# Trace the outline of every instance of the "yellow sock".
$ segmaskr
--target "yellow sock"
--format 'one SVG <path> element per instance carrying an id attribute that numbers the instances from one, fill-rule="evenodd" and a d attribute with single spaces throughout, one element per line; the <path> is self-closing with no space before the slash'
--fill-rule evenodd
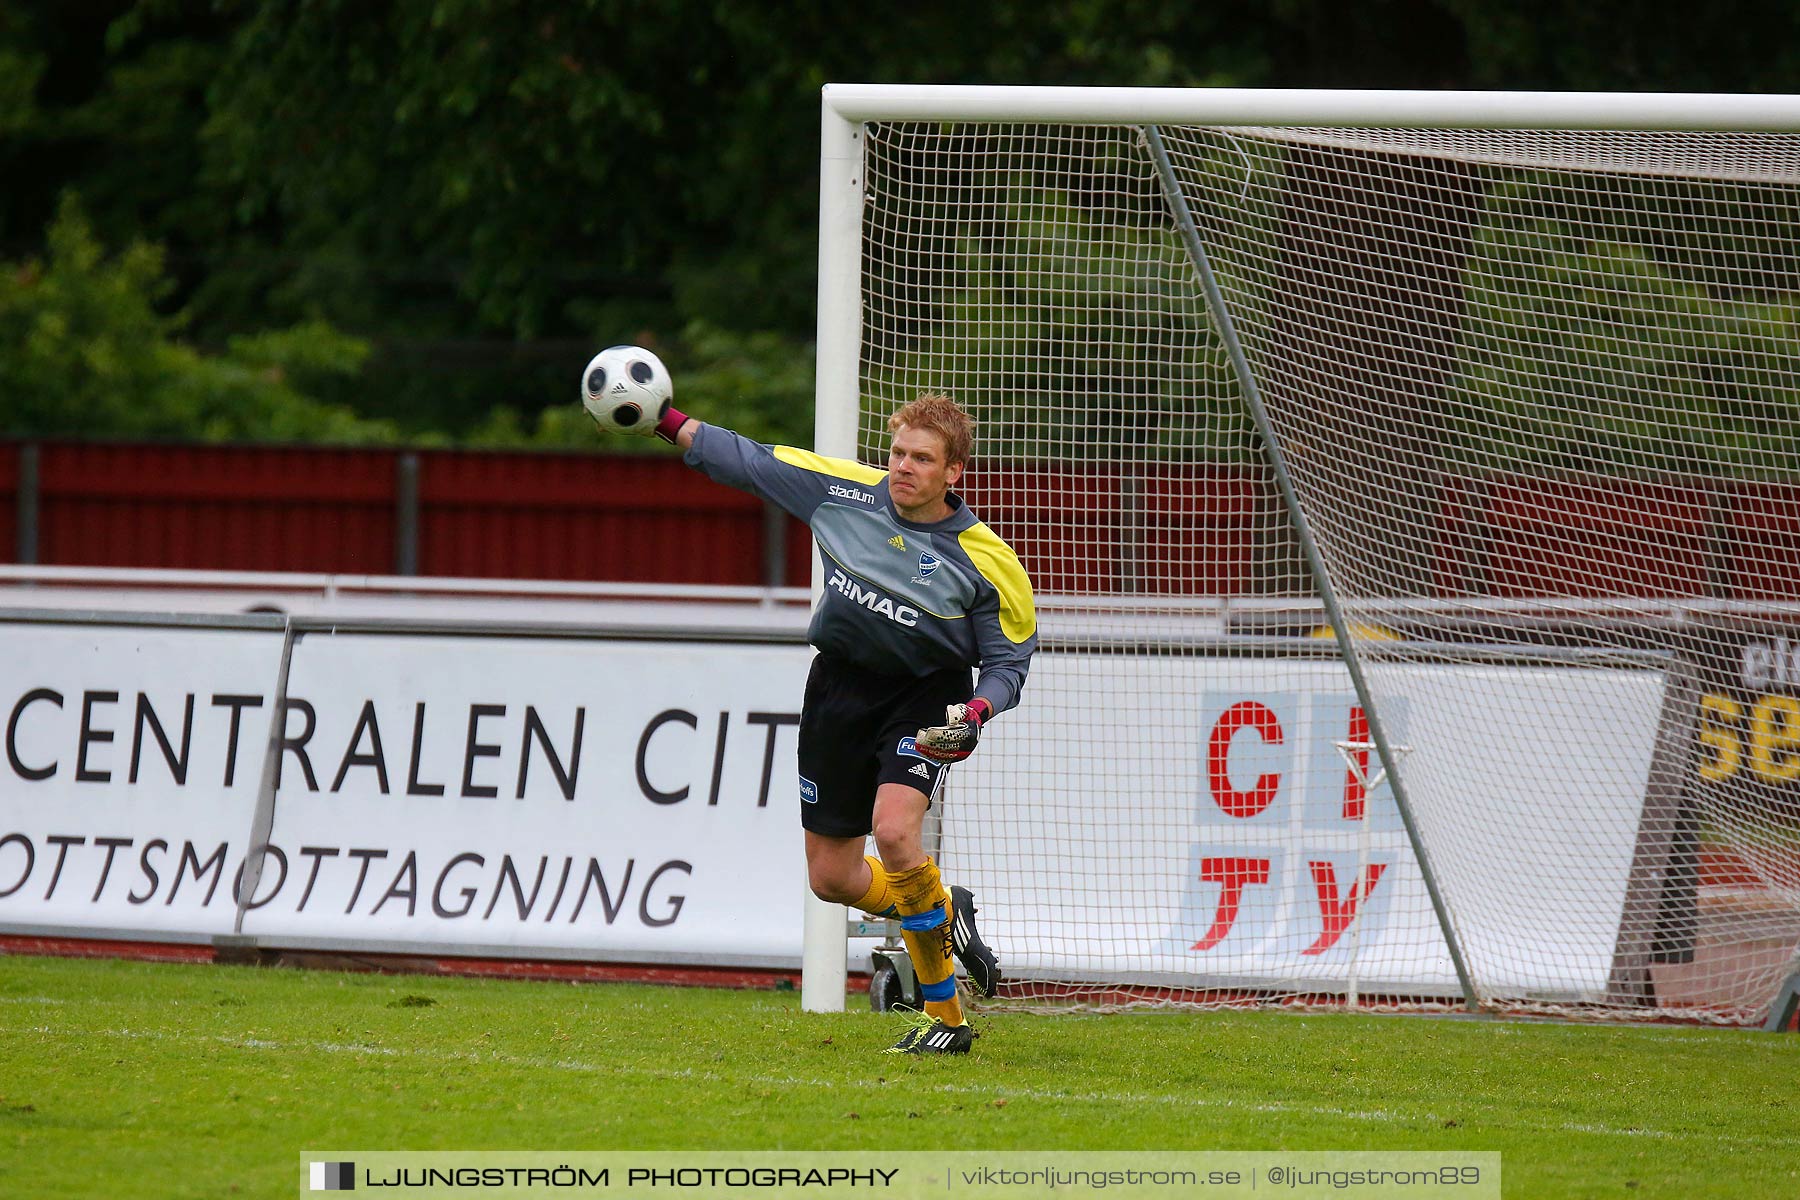
<path id="1" fill-rule="evenodd" d="M 891 884 L 891 879 L 882 863 L 875 856 L 865 856 L 865 861 L 870 865 L 872 876 L 870 887 L 863 897 L 853 905 L 858 911 L 883 916 L 897 915 Z"/>
<path id="2" fill-rule="evenodd" d="M 918 868 L 889 875 L 889 883 L 902 920 L 903 936 L 921 989 L 926 1013 L 953 1026 L 965 1023 L 954 982 L 949 899 L 934 862 L 928 858 Z"/>

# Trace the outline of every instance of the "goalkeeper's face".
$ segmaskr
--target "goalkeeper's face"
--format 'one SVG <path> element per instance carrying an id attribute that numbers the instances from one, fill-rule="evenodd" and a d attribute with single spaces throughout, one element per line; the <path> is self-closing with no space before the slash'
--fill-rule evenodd
<path id="1" fill-rule="evenodd" d="M 945 439 L 935 431 L 902 426 L 894 434 L 889 459 L 889 490 L 895 506 L 907 519 L 928 523 L 950 515 L 944 495 L 960 480 L 964 464 L 948 462 Z"/>

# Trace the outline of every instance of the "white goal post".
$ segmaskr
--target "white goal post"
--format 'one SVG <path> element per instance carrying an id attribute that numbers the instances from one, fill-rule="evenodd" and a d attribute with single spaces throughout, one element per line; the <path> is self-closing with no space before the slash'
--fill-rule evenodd
<path id="1" fill-rule="evenodd" d="M 822 104 L 816 449 L 879 463 L 887 413 L 925 387 L 952 391 L 978 418 L 978 450 L 963 494 L 1020 553 L 1039 590 L 1042 648 L 1021 704 L 952 778 L 943 816 L 946 879 L 972 885 L 1010 981 L 1002 1003 L 1463 1007 L 1492 1012 L 1761 1023 L 1800 962 L 1800 115 L 1800 96 L 1760 96 L 828 85 Z M 845 1004 L 845 911 L 809 901 L 802 1006 L 817 1012 Z"/>

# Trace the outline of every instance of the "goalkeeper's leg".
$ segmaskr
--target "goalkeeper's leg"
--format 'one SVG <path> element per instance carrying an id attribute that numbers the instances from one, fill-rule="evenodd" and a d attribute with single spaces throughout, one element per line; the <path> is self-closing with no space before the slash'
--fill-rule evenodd
<path id="1" fill-rule="evenodd" d="M 902 934 L 919 984 L 926 1014 L 953 1027 L 965 1023 L 953 973 L 950 899 L 943 887 L 935 863 L 928 857 L 915 868 L 890 874 L 902 925 Z"/>
<path id="2" fill-rule="evenodd" d="M 926 811 L 940 791 L 950 766 L 923 758 L 908 746 L 911 737 L 890 737 L 884 741 L 880 777 L 872 819 L 877 845 L 889 869 L 914 865 L 924 860 L 921 832 Z M 953 954 L 966 971 L 971 989 L 988 998 L 996 995 L 1003 977 L 998 958 L 978 933 L 975 922 L 976 907 L 972 893 L 965 887 L 950 888 L 945 896 L 951 916 Z"/>
<path id="3" fill-rule="evenodd" d="M 879 859 L 862 853 L 867 838 L 836 838 L 805 831 L 805 844 L 810 888 L 814 894 L 827 902 L 847 905 L 865 913 L 890 918 L 899 917 L 889 875 Z"/>
<path id="4" fill-rule="evenodd" d="M 934 861 L 923 853 L 921 827 L 929 799 L 924 793 L 904 785 L 888 783 L 878 789 L 874 812 L 874 833 L 883 864 L 887 867 L 889 891 L 901 916 L 902 932 L 920 987 L 926 1013 L 952 1027 L 964 1024 L 953 972 L 952 905 Z"/>
<path id="5" fill-rule="evenodd" d="M 894 919 L 901 915 L 895 900 L 890 876 L 878 858 L 865 855 L 865 863 L 870 871 L 870 884 L 864 892 L 851 906 L 865 913 Z"/>

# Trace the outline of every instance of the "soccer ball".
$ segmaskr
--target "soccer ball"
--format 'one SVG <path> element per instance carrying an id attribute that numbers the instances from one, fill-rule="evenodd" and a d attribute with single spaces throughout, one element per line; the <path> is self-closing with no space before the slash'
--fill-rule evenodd
<path id="1" fill-rule="evenodd" d="M 613 346 L 599 352 L 585 368 L 582 381 L 582 399 L 585 410 L 600 428 L 608 431 L 651 435 L 672 399 L 672 382 L 665 366 L 654 353 L 637 346 Z"/>

